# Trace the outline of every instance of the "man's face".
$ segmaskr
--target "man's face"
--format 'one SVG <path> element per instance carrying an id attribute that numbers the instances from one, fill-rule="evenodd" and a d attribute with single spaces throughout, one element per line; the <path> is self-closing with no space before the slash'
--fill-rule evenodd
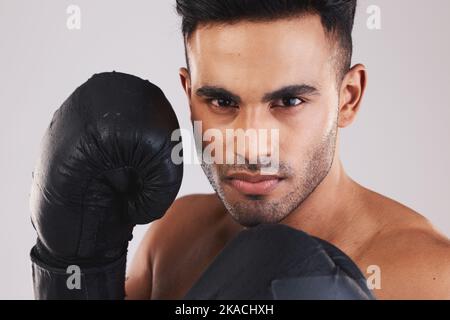
<path id="1" fill-rule="evenodd" d="M 271 140 L 267 139 L 267 150 L 248 148 L 243 152 L 234 147 L 235 159 L 246 159 L 246 164 L 203 163 L 202 166 L 210 182 L 234 219 L 244 226 L 252 226 L 261 223 L 278 223 L 299 206 L 314 190 L 327 175 L 333 161 L 337 129 L 338 105 L 338 91 L 336 77 L 336 62 L 333 56 L 333 47 L 323 28 L 319 17 L 311 15 L 292 19 L 284 19 L 268 22 L 241 22 L 223 25 L 216 24 L 200 25 L 188 41 L 188 53 L 190 65 L 190 75 L 187 80 L 192 121 L 201 121 L 203 132 L 209 129 L 218 129 L 226 136 L 225 129 L 266 129 L 279 131 L 279 170 L 273 175 L 265 176 L 260 174 L 263 163 L 249 164 L 250 156 L 262 157 L 269 156 L 272 149 Z M 230 152 L 230 147 L 225 145 L 224 149 Z M 210 142 L 203 142 L 204 149 Z"/>

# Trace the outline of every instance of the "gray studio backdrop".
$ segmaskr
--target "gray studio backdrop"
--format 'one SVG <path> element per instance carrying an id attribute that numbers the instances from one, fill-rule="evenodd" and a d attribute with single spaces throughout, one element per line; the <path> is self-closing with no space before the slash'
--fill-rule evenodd
<path id="1" fill-rule="evenodd" d="M 133 74 L 148 79 L 161 87 L 175 108 L 182 127 L 190 128 L 188 105 L 179 83 L 178 68 L 184 65 L 183 46 L 173 0 L 112 1 L 108 0 L 44 0 L 38 1 L 0 0 L 0 153 L 0 299 L 33 298 L 28 253 L 35 240 L 35 234 L 30 223 L 28 201 L 32 170 L 38 154 L 40 140 L 54 112 L 71 92 L 94 73 L 115 70 Z M 449 139 L 450 135 L 450 39 L 447 34 L 450 27 L 450 0 L 362 0 L 359 4 L 354 34 L 355 51 L 354 61 L 366 64 L 369 74 L 369 85 L 358 120 L 349 128 L 342 131 L 341 150 L 344 165 L 350 175 L 363 185 L 397 200 L 421 213 L 431 220 L 438 229 L 450 237 L 450 176 L 448 167 L 450 163 Z M 193 165 L 186 165 L 184 179 L 180 195 L 213 192 L 200 167 Z M 367 27 L 368 7 L 376 4 L 381 10 L 381 29 L 371 29 Z M 136 228 L 129 254 L 131 259 L 145 230 L 145 226 Z M 80 29 L 68 19 L 73 13 L 71 5 L 75 5 L 81 10 Z"/>

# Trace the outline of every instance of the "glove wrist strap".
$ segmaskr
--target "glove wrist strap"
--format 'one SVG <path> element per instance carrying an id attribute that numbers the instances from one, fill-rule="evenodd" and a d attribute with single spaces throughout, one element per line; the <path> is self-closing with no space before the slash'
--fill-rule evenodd
<path id="1" fill-rule="evenodd" d="M 71 265 L 64 268 L 50 266 L 41 259 L 35 246 L 30 254 L 32 265 L 33 284 L 35 299 L 39 300 L 54 299 L 76 299 L 80 300 L 97 299 L 124 299 L 125 293 L 126 251 L 118 260 L 101 267 L 81 268 L 76 265 Z"/>

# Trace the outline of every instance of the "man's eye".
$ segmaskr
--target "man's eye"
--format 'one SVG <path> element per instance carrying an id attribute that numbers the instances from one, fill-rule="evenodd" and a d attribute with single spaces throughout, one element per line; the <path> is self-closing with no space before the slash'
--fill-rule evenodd
<path id="1" fill-rule="evenodd" d="M 281 99 L 274 104 L 274 107 L 296 107 L 302 104 L 304 101 L 303 99 L 296 97 L 286 97 Z"/>
<path id="2" fill-rule="evenodd" d="M 220 108 L 237 108 L 237 106 L 235 102 L 233 100 L 225 98 L 218 98 L 214 99 L 210 99 L 210 103 L 214 106 Z"/>

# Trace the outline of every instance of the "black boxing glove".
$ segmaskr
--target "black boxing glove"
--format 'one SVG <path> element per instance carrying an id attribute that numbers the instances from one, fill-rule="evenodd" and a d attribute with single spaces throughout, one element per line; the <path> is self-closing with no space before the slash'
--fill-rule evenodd
<path id="1" fill-rule="evenodd" d="M 365 278 L 353 261 L 340 250 L 323 240 L 312 237 L 303 232 L 281 224 L 267 224 L 244 230 L 237 235 L 217 256 L 184 298 L 189 300 L 206 299 L 270 300 L 337 299 L 347 299 L 370 300 L 374 298 L 366 284 Z"/>
<path id="2" fill-rule="evenodd" d="M 137 224 L 145 224 L 161 217 L 174 200 L 181 184 L 183 166 L 179 157 L 175 162 L 171 159 L 173 146 L 181 142 L 171 141 L 172 132 L 179 128 L 175 113 L 161 90 L 153 84 L 131 75 L 114 72 L 96 74 L 74 92 L 55 113 L 42 141 L 42 148 L 33 176 L 30 201 L 32 223 L 37 232 L 38 240 L 31 253 L 35 299 L 124 299 L 124 288 L 127 246 L 132 237 L 133 227 Z M 73 274 L 66 269 L 73 264 L 81 271 L 80 285 L 68 286 L 69 277 Z"/>

